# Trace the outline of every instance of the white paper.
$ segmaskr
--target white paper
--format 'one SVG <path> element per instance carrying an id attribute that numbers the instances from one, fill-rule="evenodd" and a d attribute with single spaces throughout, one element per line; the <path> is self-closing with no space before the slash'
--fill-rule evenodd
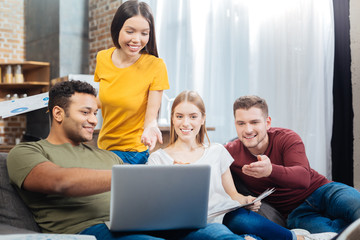
<path id="1" fill-rule="evenodd" d="M 256 202 L 260 201 L 275 191 L 275 188 L 271 188 L 273 189 L 268 189 L 261 194 L 255 199 L 250 203 L 244 204 L 242 204 L 238 206 L 228 209 L 209 214 L 209 217 L 216 216 L 221 215 L 219 214 L 224 214 L 235 210 L 239 208 L 254 204 Z"/>
<path id="2" fill-rule="evenodd" d="M 268 189 L 258 196 L 253 202 L 247 204 L 243 204 L 239 207 L 242 207 L 250 205 L 258 201 L 260 201 L 275 191 L 275 188 L 271 188 L 273 189 Z"/>

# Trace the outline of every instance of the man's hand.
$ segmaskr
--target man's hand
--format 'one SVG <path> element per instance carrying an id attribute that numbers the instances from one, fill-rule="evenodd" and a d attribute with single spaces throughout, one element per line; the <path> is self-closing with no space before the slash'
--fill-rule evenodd
<path id="1" fill-rule="evenodd" d="M 270 159 L 265 155 L 258 155 L 257 157 L 258 161 L 247 165 L 244 165 L 242 168 L 242 172 L 247 175 L 250 176 L 257 178 L 267 177 L 270 176 L 270 175 L 272 171 L 272 165 Z"/>
<path id="2" fill-rule="evenodd" d="M 158 127 L 157 124 L 149 124 L 144 130 L 144 131 L 141 137 L 141 142 L 145 144 L 144 145 L 148 146 L 150 151 L 156 146 L 156 142 L 158 141 L 162 144 L 163 143 L 162 139 L 162 135 L 161 132 Z"/>

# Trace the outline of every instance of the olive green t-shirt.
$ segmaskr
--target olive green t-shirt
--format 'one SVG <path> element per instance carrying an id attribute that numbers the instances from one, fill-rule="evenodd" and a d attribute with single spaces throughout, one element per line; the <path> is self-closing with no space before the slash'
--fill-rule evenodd
<path id="1" fill-rule="evenodd" d="M 122 160 L 114 153 L 83 144 L 77 146 L 73 146 L 69 143 L 58 145 L 51 144 L 46 140 L 41 140 L 36 142 L 21 143 L 15 146 L 10 152 L 7 159 L 7 164 L 10 180 L 15 186 L 24 201 L 33 213 L 35 220 L 41 228 L 43 232 L 52 233 L 58 233 L 75 234 L 89 227 L 109 220 L 110 198 L 110 192 L 103 193 L 90 196 L 80 197 L 69 197 L 25 191 L 22 187 L 23 182 L 32 169 L 34 167 L 40 163 L 50 161 L 61 167 L 70 168 L 111 169 L 114 164 L 122 164 Z"/>

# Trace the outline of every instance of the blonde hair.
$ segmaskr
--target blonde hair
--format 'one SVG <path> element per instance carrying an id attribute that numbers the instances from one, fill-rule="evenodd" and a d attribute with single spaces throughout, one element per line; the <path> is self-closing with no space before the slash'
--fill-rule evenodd
<path id="1" fill-rule="evenodd" d="M 177 106 L 183 102 L 188 102 L 194 104 L 200 111 L 202 115 L 202 117 L 206 117 L 205 105 L 200 95 L 196 92 L 187 90 L 180 93 L 175 99 L 172 105 L 171 111 L 171 115 L 170 136 L 170 142 L 168 146 L 169 146 L 175 143 L 178 137 L 174 128 L 173 121 L 172 121 L 174 114 L 174 110 Z M 202 125 L 198 134 L 197 133 L 196 139 L 197 143 L 201 144 L 205 143 L 204 142 L 205 135 L 209 143 L 210 143 L 206 128 L 205 120 L 203 125 Z"/>

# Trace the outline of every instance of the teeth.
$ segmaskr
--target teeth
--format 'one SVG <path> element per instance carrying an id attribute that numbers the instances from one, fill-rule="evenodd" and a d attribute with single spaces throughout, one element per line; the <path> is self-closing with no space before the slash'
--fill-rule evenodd
<path id="1" fill-rule="evenodd" d="M 129 46 L 130 48 L 135 49 L 140 48 L 137 46 Z"/>
<path id="2" fill-rule="evenodd" d="M 189 129 L 185 130 L 187 129 L 183 129 L 180 131 L 186 132 L 190 132 L 192 130 Z"/>
<path id="3" fill-rule="evenodd" d="M 256 137 L 254 136 L 256 135 L 252 136 L 246 137 L 243 138 L 250 139 Z"/>

